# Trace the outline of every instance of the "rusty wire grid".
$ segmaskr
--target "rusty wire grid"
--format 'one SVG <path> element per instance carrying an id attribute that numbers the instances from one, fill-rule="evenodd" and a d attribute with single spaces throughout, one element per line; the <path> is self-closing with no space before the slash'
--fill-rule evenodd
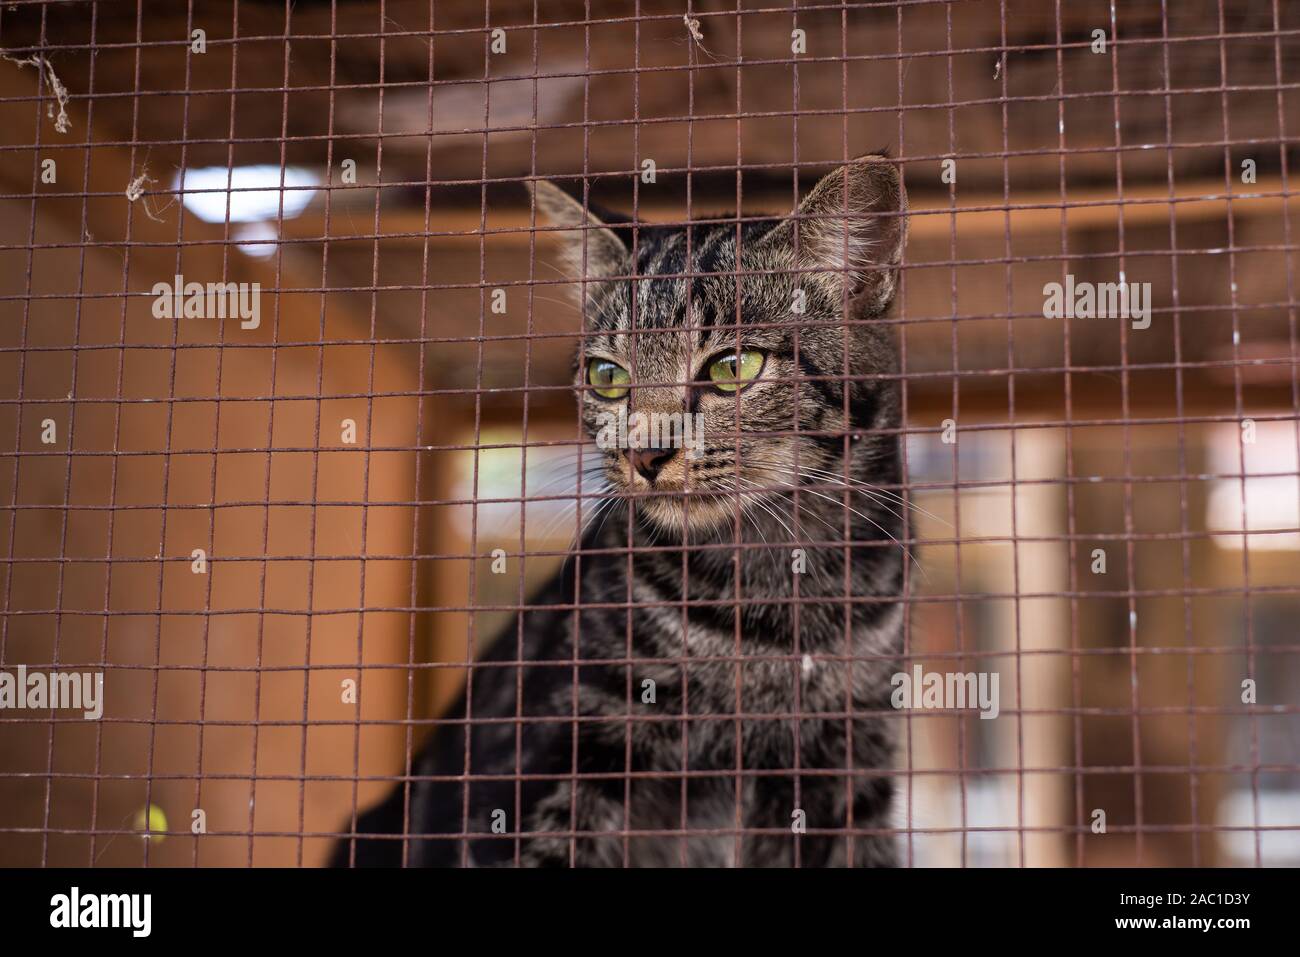
<path id="1" fill-rule="evenodd" d="M 500 721 L 515 752 L 513 823 L 525 784 L 583 778 L 577 745 L 565 775 L 522 772 L 522 726 L 597 720 L 578 711 L 578 662 L 526 659 L 527 614 L 552 575 L 677 547 L 627 541 L 620 548 L 573 544 L 610 493 L 579 479 L 594 453 L 574 399 L 572 354 L 584 369 L 590 330 L 527 184 L 550 179 L 634 224 L 744 224 L 792 211 L 824 173 L 885 146 L 908 188 L 910 232 L 891 312 L 875 320 L 897 340 L 900 404 L 903 481 L 879 487 L 906 507 L 901 671 L 1001 674 L 997 718 L 943 705 L 881 712 L 900 732 L 892 768 L 820 768 L 745 768 L 736 713 L 689 716 L 736 725 L 735 766 L 618 774 L 680 783 L 679 827 L 606 831 L 612 837 L 743 841 L 745 822 L 693 822 L 686 783 L 788 773 L 795 791 L 811 776 L 892 778 L 895 834 L 905 866 L 1265 865 L 1300 861 L 1300 395 L 1289 171 L 1300 123 L 1300 12 L 1279 0 L 781 3 L 718 0 L 111 3 L 19 0 L 0 6 L 0 531 L 4 545 L 0 672 L 103 674 L 102 717 L 0 700 L 0 864 L 72 866 L 322 864 L 384 793 L 422 780 L 412 756 L 430 735 L 464 735 L 467 771 L 471 725 Z M 643 706 L 632 630 L 651 611 L 727 607 L 736 625 L 731 666 L 750 659 L 738 612 L 747 605 L 862 605 L 846 574 L 840 594 L 685 599 L 546 605 L 623 612 L 626 638 L 626 723 L 686 723 Z M 511 718 L 471 718 L 460 693 L 475 668 L 571 669 L 571 709 L 540 715 L 519 696 Z M 159 316 L 159 283 L 257 283 L 259 315 Z M 1145 283 L 1146 317 L 1051 315 L 1049 283 Z M 798 495 L 847 495 L 831 475 L 777 505 L 798 532 L 789 547 L 844 547 L 851 520 L 826 536 L 798 519 Z M 461 822 L 435 840 L 493 837 L 471 814 L 467 772 Z M 735 532 L 692 551 L 772 550 Z M 797 378 L 805 386 L 852 383 L 847 350 L 841 370 Z M 795 707 L 744 718 L 793 724 L 812 718 Z M 744 323 L 796 335 L 797 315 Z M 844 653 L 817 656 L 829 668 L 857 661 L 845 627 Z M 770 658 L 803 669 L 797 611 L 791 653 Z M 513 642 L 516 654 L 479 663 L 492 641 Z M 806 830 L 852 843 L 852 818 L 843 827 Z M 797 436 L 850 440 L 796 423 Z M 526 833 L 505 831 L 518 863 Z"/>

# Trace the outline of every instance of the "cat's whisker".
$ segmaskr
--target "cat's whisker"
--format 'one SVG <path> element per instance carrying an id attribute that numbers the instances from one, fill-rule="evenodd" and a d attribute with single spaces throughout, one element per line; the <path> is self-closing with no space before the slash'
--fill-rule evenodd
<path id="1" fill-rule="evenodd" d="M 794 545 L 802 541 L 804 537 L 794 530 L 781 518 L 779 513 L 771 503 L 764 501 L 762 494 L 770 490 L 764 486 L 751 480 L 739 477 L 740 481 L 748 482 L 753 487 L 754 491 L 749 493 L 749 500 L 756 506 L 762 509 L 783 527 L 790 539 L 790 544 Z M 822 584 L 820 573 L 814 565 L 814 578 L 818 584 Z M 792 514 L 791 518 L 798 526 L 802 525 L 798 512 Z M 819 517 L 805 506 L 801 506 L 809 515 L 822 521 Z M 823 521 L 833 532 L 833 527 Z"/>
<path id="2" fill-rule="evenodd" d="M 924 576 L 925 571 L 911 551 L 895 536 L 879 523 L 863 513 L 844 504 L 830 495 L 813 489 L 804 488 L 803 491 L 823 499 L 844 508 L 868 522 L 878 530 L 889 540 L 901 549 L 908 561 L 914 563 Z"/>
<path id="3" fill-rule="evenodd" d="M 800 541 L 801 537 L 788 525 L 781 519 L 779 515 L 771 505 L 763 500 L 760 493 L 769 490 L 760 484 L 738 476 L 737 481 L 745 482 L 752 487 L 752 491 L 740 493 L 743 500 L 746 495 L 750 496 L 749 500 L 754 506 L 762 509 L 781 525 L 790 537 L 791 544 Z"/>
<path id="4" fill-rule="evenodd" d="M 535 488 L 527 488 L 520 499 L 521 503 L 535 504 L 557 496 L 567 497 L 569 490 L 576 494 L 581 492 L 581 479 L 591 477 L 598 477 L 604 470 L 599 468 L 585 469 L 579 473 L 570 472 L 563 475 L 558 475 L 544 482 Z M 569 482 L 568 491 L 560 492 L 550 491 L 563 482 Z"/>
<path id="5" fill-rule="evenodd" d="M 883 497 L 923 515 L 932 520 L 951 528 L 951 523 L 936 514 L 892 491 L 874 486 L 850 476 L 847 480 L 838 472 L 801 463 L 799 472 L 821 477 L 834 484 L 845 485 L 869 497 Z M 769 470 L 783 470 L 789 466 L 760 459 L 745 463 Z"/>
<path id="6" fill-rule="evenodd" d="M 902 522 L 902 514 L 890 506 L 897 505 L 887 499 L 881 501 L 879 489 L 872 489 L 862 485 L 860 489 L 848 484 L 832 473 L 827 473 L 823 476 L 809 475 L 814 480 L 806 483 L 810 485 L 833 485 L 864 495 L 881 510 Z M 751 463 L 751 467 L 763 472 L 770 472 L 787 480 L 788 469 L 769 467 L 763 464 Z M 896 504 L 919 511 L 925 511 L 907 502 L 899 502 Z M 797 476 L 802 476 L 806 469 L 801 468 Z"/>
<path id="7" fill-rule="evenodd" d="M 534 479 L 546 483 L 557 477 L 562 478 L 574 476 L 580 465 L 582 472 L 604 468 L 603 456 L 599 453 L 580 455 L 576 451 L 547 458 L 537 465 L 530 465 L 524 472 L 526 478 L 531 483 Z"/>
<path id="8" fill-rule="evenodd" d="M 786 487 L 767 490 L 781 494 L 792 494 L 796 489 L 805 494 L 809 494 L 841 507 L 869 523 L 902 550 L 908 561 L 914 563 L 928 582 L 928 576 L 924 568 L 912 552 L 895 536 L 887 529 L 878 522 L 862 512 L 847 505 L 829 494 L 802 485 L 797 486 L 786 483 Z M 823 520 L 833 531 L 839 532 Z M 890 511 L 896 517 L 902 517 Z"/>
<path id="9" fill-rule="evenodd" d="M 911 510 L 945 526 L 952 528 L 951 523 L 936 514 L 892 491 L 869 485 L 851 477 L 846 482 L 840 473 L 822 469 L 804 469 L 810 473 L 837 484 L 852 488 L 870 497 L 886 499 Z"/>
<path id="10" fill-rule="evenodd" d="M 864 495 L 883 511 L 902 522 L 902 514 L 889 507 L 894 503 L 884 502 L 875 497 L 872 490 L 852 487 L 840 481 L 816 476 L 810 476 L 814 481 L 793 483 L 789 481 L 787 471 L 756 464 L 750 464 L 754 469 L 776 475 L 783 480 L 782 490 L 788 490 L 797 487 L 803 490 L 809 490 L 806 486 L 815 484 L 833 485 L 854 491 Z"/>
<path id="11" fill-rule="evenodd" d="M 565 499 L 571 494 L 574 501 L 564 503 L 564 507 L 548 521 L 537 538 L 544 541 L 549 538 L 571 518 L 577 514 L 579 498 L 592 504 L 584 509 L 583 529 L 576 529 L 570 540 L 570 547 L 590 525 L 592 518 L 609 499 L 607 495 L 611 488 L 610 483 L 603 476 L 603 468 L 597 467 L 589 469 L 585 468 L 575 476 L 564 476 L 549 483 L 553 484 L 563 478 L 572 478 L 572 484 L 565 490 L 547 495 L 544 501 L 536 504 L 545 504 Z M 588 478 L 595 478 L 589 491 L 586 487 Z"/>
<path id="12" fill-rule="evenodd" d="M 752 505 L 763 509 L 779 522 L 779 518 L 768 505 L 756 497 L 747 497 L 745 492 L 729 485 L 731 493 L 737 495 L 740 505 L 739 514 L 742 521 L 748 520 L 756 532 L 763 541 L 775 573 L 780 575 L 780 564 L 776 554 L 776 547 L 769 542 L 760 524 L 750 512 L 747 506 Z M 716 536 L 721 543 L 722 537 L 722 526 L 720 525 Z M 732 480 L 747 481 L 740 477 L 734 475 Z M 793 533 L 787 530 L 788 534 L 793 537 Z"/>
<path id="13" fill-rule="evenodd" d="M 731 493 L 737 495 L 740 501 L 742 514 L 748 514 L 746 506 L 752 506 L 760 509 L 771 516 L 786 532 L 792 543 L 799 540 L 799 535 L 785 522 L 780 517 L 770 505 L 757 496 L 752 496 L 745 490 L 731 484 L 728 488 Z M 734 477 L 731 481 L 749 481 L 739 477 Z"/>
<path id="14" fill-rule="evenodd" d="M 843 529 L 838 529 L 819 515 L 806 504 L 800 502 L 796 511 L 792 516 L 797 522 L 801 513 L 805 513 L 810 517 L 824 525 L 834 535 L 840 534 Z M 774 491 L 768 487 L 750 480 L 745 480 L 755 487 L 755 494 Z M 787 490 L 774 490 L 781 495 L 790 497 L 791 504 L 794 505 L 793 489 Z M 817 579 L 820 585 L 820 578 Z"/>
<path id="15" fill-rule="evenodd" d="M 610 515 L 617 511 L 616 506 L 618 499 L 614 496 L 609 496 L 599 501 L 594 511 L 590 520 L 585 523 L 584 531 L 599 516 L 600 520 L 600 524 L 596 530 L 596 535 L 599 535 Z"/>
<path id="16" fill-rule="evenodd" d="M 540 534 L 534 533 L 537 538 L 544 540 L 548 538 L 577 510 L 578 495 L 600 495 L 603 490 L 598 485 L 591 494 L 583 492 L 575 485 L 563 490 L 558 490 L 538 500 L 524 500 L 522 508 L 530 504 L 536 506 L 553 506 L 557 503 L 561 504 L 561 509 L 547 520 Z M 570 495 L 574 496 L 572 502 L 567 501 Z M 593 501 L 597 503 L 602 499 L 597 498 Z"/>

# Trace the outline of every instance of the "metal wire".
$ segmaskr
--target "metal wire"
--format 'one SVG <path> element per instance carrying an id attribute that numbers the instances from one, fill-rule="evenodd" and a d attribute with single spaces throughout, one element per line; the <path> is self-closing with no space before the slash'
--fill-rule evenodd
<path id="1" fill-rule="evenodd" d="M 795 808 L 807 780 L 842 779 L 849 810 L 841 828 L 810 821 L 806 833 L 844 840 L 880 831 L 852 819 L 854 782 L 888 776 L 897 787 L 892 835 L 906 866 L 1258 865 L 1300 862 L 1300 658 L 1293 625 L 1300 601 L 1300 381 L 1290 168 L 1296 141 L 1300 14 L 1281 4 L 895 0 L 867 4 L 541 0 L 113 4 L 18 0 L 0 7 L 0 281 L 0 673 L 103 673 L 103 717 L 0 703 L 0 864 L 84 866 L 321 864 L 388 788 L 400 787 L 408 839 L 420 781 L 462 785 L 459 828 L 441 835 L 470 864 L 470 840 L 492 839 L 471 816 L 470 780 L 513 783 L 512 822 L 523 817 L 526 784 L 568 783 L 574 821 L 578 781 L 622 782 L 622 859 L 642 837 L 675 841 L 676 862 L 688 864 L 686 838 L 723 837 L 741 861 L 745 838 L 790 832 L 746 823 L 745 785 L 774 772 L 742 762 L 742 722 L 840 721 L 851 742 L 862 709 L 808 710 L 795 680 L 792 708 L 777 715 L 744 710 L 740 661 L 806 666 L 801 623 L 810 609 L 845 608 L 842 650 L 816 656 L 827 667 L 896 659 L 854 650 L 847 609 L 881 599 L 854 594 L 846 562 L 841 594 L 754 595 L 737 577 L 729 598 L 647 602 L 630 584 L 634 556 L 682 549 L 635 542 L 631 510 L 621 547 L 571 545 L 609 493 L 552 479 L 597 465 L 570 382 L 593 336 L 554 257 L 564 227 L 541 219 L 523 185 L 565 180 L 581 202 L 625 210 L 635 251 L 653 224 L 743 226 L 795 208 L 821 175 L 887 142 L 912 198 L 895 304 L 877 323 L 896 336 L 899 370 L 866 376 L 842 367 L 795 380 L 814 389 L 850 383 L 896 383 L 902 415 L 903 480 L 874 487 L 916 517 L 905 534 L 901 667 L 1002 673 L 998 719 L 951 707 L 879 711 L 901 736 L 894 768 L 789 766 Z M 735 610 L 731 654 L 688 657 L 736 667 L 733 712 L 685 715 L 734 728 L 734 766 L 692 767 L 686 719 L 638 709 L 633 670 L 655 664 L 632 643 L 640 615 Z M 623 772 L 583 770 L 576 732 L 564 775 L 526 771 L 525 728 L 599 721 L 578 706 L 583 609 L 623 614 L 626 680 Z M 260 325 L 154 315 L 160 280 L 260 283 Z M 1046 283 L 1148 282 L 1148 326 L 1045 311 Z M 846 500 L 842 528 L 808 529 L 800 503 L 850 496 L 846 476 L 826 474 L 791 491 L 792 548 L 892 543 L 886 535 L 854 538 Z M 569 555 L 576 578 L 594 563 L 622 563 L 630 576 L 622 598 L 539 605 L 536 592 Z M 788 606 L 795 622 L 789 654 L 758 654 L 745 643 L 739 608 Z M 525 611 L 572 612 L 572 657 L 531 661 Z M 633 768 L 634 722 L 679 732 L 681 768 L 670 775 Z M 514 668 L 514 716 L 473 718 L 474 670 Z M 490 724 L 509 729 L 513 774 L 471 774 L 471 733 Z M 675 824 L 648 830 L 632 820 L 633 782 L 673 783 Z M 547 715 L 526 699 L 523 669 L 569 669 L 570 706 Z M 687 784 L 714 779 L 735 787 L 729 823 L 693 818 Z M 464 741 L 461 773 L 422 775 L 412 756 L 432 734 Z M 777 315 L 745 318 L 745 329 L 789 332 L 797 364 L 812 326 Z M 693 552 L 771 551 L 745 539 L 736 495 L 733 531 Z M 793 429 L 745 430 L 747 438 L 847 439 L 795 419 Z M 677 330 L 640 315 L 633 295 L 635 339 Z M 528 834 L 514 827 L 501 836 L 521 863 Z M 748 269 L 709 274 L 742 285 L 765 275 Z M 494 640 L 514 653 L 479 661 Z M 570 862 L 584 832 L 569 824 Z"/>

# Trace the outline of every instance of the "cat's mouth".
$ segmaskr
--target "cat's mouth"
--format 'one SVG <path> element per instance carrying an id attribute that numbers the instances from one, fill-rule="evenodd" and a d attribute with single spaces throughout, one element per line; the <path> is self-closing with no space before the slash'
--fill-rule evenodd
<path id="1" fill-rule="evenodd" d="M 724 491 L 680 490 L 682 491 L 634 497 L 635 513 L 647 524 L 658 530 L 684 537 L 711 536 L 734 521 L 740 510 L 740 496 L 733 492 Z"/>
<path id="2" fill-rule="evenodd" d="M 730 496 L 716 488 L 702 487 L 699 478 L 692 474 L 688 453 L 678 449 L 622 450 L 610 465 L 614 485 L 631 504 L 638 518 L 656 530 L 677 534 L 687 531 L 700 532 L 713 529 L 732 510 L 726 501 Z"/>
<path id="3" fill-rule="evenodd" d="M 612 484 L 631 505 L 638 519 L 652 530 L 688 538 L 714 536 L 744 520 L 747 512 L 756 507 L 762 509 L 761 501 L 790 481 L 787 469 L 720 469 L 692 470 L 690 455 L 659 453 L 659 459 L 646 463 L 640 453 L 621 452 L 610 466 Z"/>

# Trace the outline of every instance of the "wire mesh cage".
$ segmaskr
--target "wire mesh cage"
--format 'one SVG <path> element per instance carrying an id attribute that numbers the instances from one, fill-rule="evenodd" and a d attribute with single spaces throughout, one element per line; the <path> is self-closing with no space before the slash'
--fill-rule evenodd
<path id="1" fill-rule="evenodd" d="M 1300 116 L 1300 11 L 1283 2 L 645 0 L 127 3 L 14 0 L 0 19 L 0 863 L 27 866 L 470 864 L 1048 866 L 1300 864 L 1300 402 L 1290 168 Z"/>

